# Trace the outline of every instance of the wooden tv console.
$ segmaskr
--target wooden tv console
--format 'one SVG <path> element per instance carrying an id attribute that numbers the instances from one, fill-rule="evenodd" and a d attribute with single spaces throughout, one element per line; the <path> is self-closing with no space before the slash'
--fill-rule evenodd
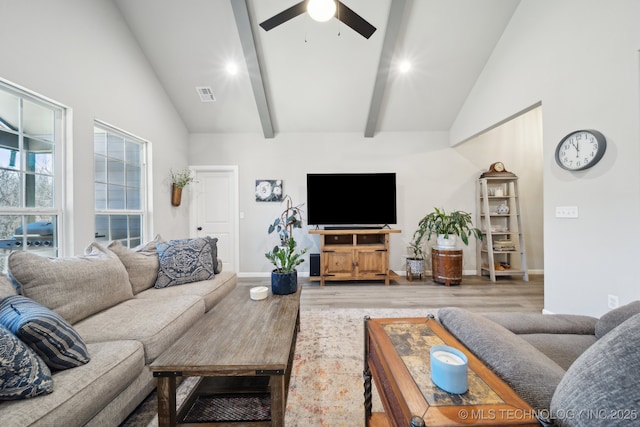
<path id="1" fill-rule="evenodd" d="M 309 234 L 320 234 L 320 281 L 322 286 L 328 281 L 369 280 L 385 280 L 385 285 L 389 285 L 390 277 L 395 274 L 389 268 L 389 242 L 391 233 L 400 233 L 400 229 L 359 229 L 309 230 Z"/>

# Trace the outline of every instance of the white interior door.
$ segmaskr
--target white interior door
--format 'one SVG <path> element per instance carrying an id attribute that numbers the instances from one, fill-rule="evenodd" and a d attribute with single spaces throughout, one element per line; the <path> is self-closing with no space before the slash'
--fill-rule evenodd
<path id="1" fill-rule="evenodd" d="M 237 166 L 204 166 L 191 168 L 195 173 L 194 194 L 192 198 L 191 221 L 192 237 L 199 237 L 209 236 L 218 238 L 218 256 L 223 262 L 223 271 L 238 271 L 239 261 L 238 188 L 238 171 Z"/>

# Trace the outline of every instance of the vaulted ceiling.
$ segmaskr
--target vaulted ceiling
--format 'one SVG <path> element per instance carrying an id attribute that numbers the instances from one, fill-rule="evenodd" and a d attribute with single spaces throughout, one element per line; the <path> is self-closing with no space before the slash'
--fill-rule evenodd
<path id="1" fill-rule="evenodd" d="M 427 131 L 447 131 L 450 127 L 518 5 L 519 0 L 341 0 L 344 4 L 377 28 L 368 40 L 334 17 L 326 23 L 315 22 L 306 12 L 267 32 L 259 26 L 261 22 L 296 4 L 300 0 L 114 0 L 190 133 L 261 133 L 268 138 L 283 132 L 357 132 L 370 137 L 380 132 Z M 211 87 L 215 102 L 203 103 L 195 87 Z M 404 60 L 412 63 L 409 72 L 401 73 L 398 67 Z M 226 70 L 229 63 L 237 64 L 238 72 L 233 76 Z"/>

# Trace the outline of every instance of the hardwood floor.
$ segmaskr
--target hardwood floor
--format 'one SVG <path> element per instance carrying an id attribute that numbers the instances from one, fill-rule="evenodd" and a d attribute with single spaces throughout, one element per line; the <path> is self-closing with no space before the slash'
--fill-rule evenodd
<path id="1" fill-rule="evenodd" d="M 447 306 L 456 306 L 479 312 L 541 312 L 544 304 L 543 297 L 544 275 L 530 275 L 528 283 L 518 278 L 501 277 L 495 283 L 490 281 L 488 277 L 472 276 L 464 276 L 461 285 L 449 287 L 434 283 L 429 275 L 426 279 L 409 281 L 403 277 L 398 278 L 386 287 L 383 282 L 329 282 L 322 288 L 318 282 L 312 282 L 307 278 L 299 278 L 299 283 L 303 288 L 301 299 L 301 307 L 330 308 L 439 308 Z M 239 279 L 238 284 L 269 286 L 269 279 Z"/>

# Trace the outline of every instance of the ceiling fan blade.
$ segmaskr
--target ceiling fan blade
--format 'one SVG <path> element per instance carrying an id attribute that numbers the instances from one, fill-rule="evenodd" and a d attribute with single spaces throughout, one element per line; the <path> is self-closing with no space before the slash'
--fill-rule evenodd
<path id="1" fill-rule="evenodd" d="M 337 3 L 337 11 L 335 17 L 347 25 L 367 39 L 369 39 L 376 30 L 376 28 L 363 18 L 351 9 L 338 0 Z"/>
<path id="2" fill-rule="evenodd" d="M 307 0 L 304 0 L 266 20 L 259 24 L 265 31 L 268 31 L 307 11 Z"/>

